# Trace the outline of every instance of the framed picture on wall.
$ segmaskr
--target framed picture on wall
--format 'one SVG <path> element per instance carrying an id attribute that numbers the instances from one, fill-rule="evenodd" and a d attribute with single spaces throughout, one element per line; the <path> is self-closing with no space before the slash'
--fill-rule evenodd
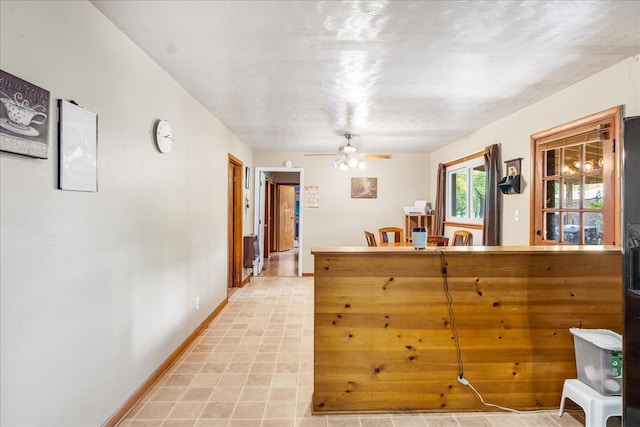
<path id="1" fill-rule="evenodd" d="M 516 158 L 518 159 L 514 159 L 506 161 L 505 160 L 507 176 L 513 176 L 520 175 L 521 173 L 521 158 Z"/>
<path id="2" fill-rule="evenodd" d="M 319 186 L 304 186 L 304 208 L 319 208 Z"/>
<path id="3" fill-rule="evenodd" d="M 48 144 L 50 109 L 50 92 L 0 69 L 0 150 L 43 159 L 48 158 Z"/>
<path id="4" fill-rule="evenodd" d="M 373 199 L 377 198 L 377 178 L 369 178 L 355 177 L 351 179 L 351 198 L 358 198 Z"/>
<path id="5" fill-rule="evenodd" d="M 66 190 L 94 192 L 98 191 L 97 182 L 97 126 L 98 118 L 97 114 L 91 112 L 70 101 L 60 100 L 59 105 L 59 189 Z"/>

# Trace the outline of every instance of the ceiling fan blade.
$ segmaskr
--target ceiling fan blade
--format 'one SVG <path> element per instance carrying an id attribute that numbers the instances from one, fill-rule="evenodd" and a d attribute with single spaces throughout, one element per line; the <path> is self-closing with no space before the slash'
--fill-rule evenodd
<path id="1" fill-rule="evenodd" d="M 392 154 L 368 153 L 361 153 L 356 146 L 350 145 L 350 140 L 357 135 L 349 133 L 344 133 L 343 136 L 347 139 L 347 144 L 339 147 L 337 153 L 305 153 L 304 156 L 334 156 L 340 161 L 348 161 L 351 159 L 365 158 L 378 159 L 392 159 Z"/>
<path id="2" fill-rule="evenodd" d="M 391 159 L 393 155 L 389 154 L 367 153 L 360 153 L 360 157 L 378 159 Z"/>

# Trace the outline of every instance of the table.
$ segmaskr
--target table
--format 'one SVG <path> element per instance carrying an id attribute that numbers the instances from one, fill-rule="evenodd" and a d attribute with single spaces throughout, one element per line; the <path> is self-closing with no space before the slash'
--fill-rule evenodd
<path id="1" fill-rule="evenodd" d="M 378 246 L 383 247 L 413 247 L 413 242 L 409 241 L 404 241 L 406 242 L 378 242 Z M 437 245 L 435 242 L 427 240 L 427 246 L 432 247 L 437 247 Z M 443 247 L 445 246 L 440 246 Z"/>
<path id="2" fill-rule="evenodd" d="M 391 241 L 393 242 L 378 242 L 378 246 L 383 247 L 400 247 L 405 246 L 410 247 L 414 246 L 412 242 L 397 242 Z"/>

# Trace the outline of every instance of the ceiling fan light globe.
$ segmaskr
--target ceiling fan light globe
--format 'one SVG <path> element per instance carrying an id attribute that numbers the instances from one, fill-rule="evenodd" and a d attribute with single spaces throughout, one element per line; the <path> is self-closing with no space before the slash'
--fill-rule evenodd
<path id="1" fill-rule="evenodd" d="M 354 168 L 358 166 L 358 159 L 351 157 L 348 161 L 348 166 L 352 168 Z"/>
<path id="2" fill-rule="evenodd" d="M 356 152 L 357 150 L 357 148 L 353 146 L 349 145 L 344 146 L 340 147 L 340 151 L 344 152 L 346 154 L 352 154 Z"/>
<path id="3" fill-rule="evenodd" d="M 361 170 L 365 169 L 366 165 L 366 162 L 362 161 L 359 161 L 358 164 L 358 169 Z"/>
<path id="4" fill-rule="evenodd" d="M 347 163 L 343 161 L 339 165 L 339 169 L 344 171 L 348 170 L 349 167 Z"/>

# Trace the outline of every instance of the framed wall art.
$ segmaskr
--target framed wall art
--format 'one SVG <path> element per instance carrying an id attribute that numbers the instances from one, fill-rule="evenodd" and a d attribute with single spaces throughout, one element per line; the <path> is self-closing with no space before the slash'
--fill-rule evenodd
<path id="1" fill-rule="evenodd" d="M 304 208 L 319 208 L 319 186 L 304 186 Z"/>
<path id="2" fill-rule="evenodd" d="M 60 100 L 59 105 L 60 112 L 59 129 L 59 188 L 63 190 L 70 190 L 94 192 L 98 190 L 97 185 L 97 115 L 85 109 L 70 101 Z"/>
<path id="3" fill-rule="evenodd" d="M 351 198 L 358 198 L 373 199 L 377 198 L 377 178 L 371 178 L 355 177 L 351 179 Z"/>
<path id="4" fill-rule="evenodd" d="M 514 159 L 505 161 L 507 173 L 507 176 L 513 176 L 520 175 L 521 173 L 521 162 L 522 158 L 518 158 Z"/>
<path id="5" fill-rule="evenodd" d="M 2 70 L 0 71 L 0 150 L 43 159 L 48 158 L 50 106 L 50 92 Z"/>

